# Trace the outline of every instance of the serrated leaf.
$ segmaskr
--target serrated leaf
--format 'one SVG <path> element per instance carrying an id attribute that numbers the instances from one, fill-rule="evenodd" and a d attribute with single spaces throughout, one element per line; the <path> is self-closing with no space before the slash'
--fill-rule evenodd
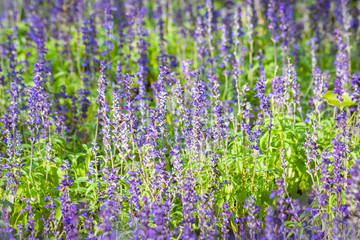
<path id="1" fill-rule="evenodd" d="M 346 92 L 342 94 L 342 98 L 343 100 L 341 105 L 341 103 L 337 98 L 338 94 L 333 93 L 332 91 L 328 91 L 328 92 L 324 94 L 322 98 L 326 101 L 331 105 L 338 107 L 338 108 L 350 106 L 354 105 L 357 102 L 352 100 L 348 93 L 346 93 Z"/>

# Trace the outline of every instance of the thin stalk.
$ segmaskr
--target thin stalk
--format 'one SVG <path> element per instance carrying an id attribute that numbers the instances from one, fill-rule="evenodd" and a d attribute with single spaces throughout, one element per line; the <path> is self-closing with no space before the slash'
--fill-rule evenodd
<path id="1" fill-rule="evenodd" d="M 254 189 L 254 182 L 256 170 L 257 164 L 257 151 L 255 150 L 254 149 L 253 153 L 254 167 L 252 179 L 252 185 L 251 189 L 254 190 L 253 187 Z"/>
<path id="2" fill-rule="evenodd" d="M 98 112 L 97 116 L 98 114 L 97 118 L 96 129 L 95 135 L 95 139 L 94 139 L 96 143 L 98 134 L 99 122 L 100 115 Z"/>
<path id="3" fill-rule="evenodd" d="M 47 164 L 46 175 L 46 181 L 47 183 L 49 169 L 50 161 L 51 160 L 48 160 L 46 164 Z M 48 127 L 48 132 L 49 136 L 48 134 L 48 140 L 51 147 L 50 129 L 50 124 Z M 50 159 L 49 157 L 51 156 L 48 156 L 48 159 Z M 51 152 L 50 153 L 51 155 Z"/>
<path id="4" fill-rule="evenodd" d="M 252 74 L 253 72 L 252 68 L 253 70 L 253 40 L 250 41 L 250 46 L 249 61 L 249 73 L 250 85 L 252 85 L 253 78 Z"/>
<path id="5" fill-rule="evenodd" d="M 274 49 L 274 55 L 275 69 L 277 68 L 277 54 L 276 41 L 273 41 Z"/>
<path id="6" fill-rule="evenodd" d="M 30 165 L 30 169 L 29 174 L 31 178 L 32 169 L 33 157 L 33 147 L 34 143 L 33 138 L 33 131 L 34 130 L 30 129 L 31 135 L 31 142 L 30 140 L 31 144 L 31 152 Z"/>
<path id="7" fill-rule="evenodd" d="M 269 158 L 270 142 L 271 136 L 271 131 L 272 125 L 271 127 L 272 122 L 272 118 L 270 115 L 270 121 L 269 125 L 270 124 L 268 137 L 267 146 L 266 160 L 266 164 L 267 170 L 269 170 L 268 160 Z M 268 171 L 267 172 L 268 175 Z"/>
<path id="8" fill-rule="evenodd" d="M 223 95 L 223 100 L 225 100 L 228 88 L 228 74 L 226 70 L 225 79 L 225 87 Z M 227 70 L 227 67 L 226 68 Z"/>

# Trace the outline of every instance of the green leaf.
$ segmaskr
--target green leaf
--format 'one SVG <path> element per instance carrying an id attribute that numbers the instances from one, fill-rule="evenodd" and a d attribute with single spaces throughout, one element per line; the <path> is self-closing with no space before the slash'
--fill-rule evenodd
<path id="1" fill-rule="evenodd" d="M 83 187 L 79 187 L 74 190 L 76 192 L 83 193 L 87 192 L 87 188 Z"/>
<path id="2" fill-rule="evenodd" d="M 95 182 L 91 184 L 87 190 L 85 194 L 86 195 L 88 195 L 89 192 L 98 186 L 98 184 L 99 183 Z"/>
<path id="3" fill-rule="evenodd" d="M 83 148 L 87 151 L 88 151 L 88 146 L 86 144 L 82 144 Z"/>
<path id="4" fill-rule="evenodd" d="M 78 183 L 83 182 L 87 182 L 88 181 L 88 177 L 80 177 L 76 179 L 75 182 Z"/>
<path id="5" fill-rule="evenodd" d="M 10 202 L 6 200 L 2 201 L 1 200 L 1 204 L 5 206 L 7 206 L 13 208 L 13 204 Z"/>
<path id="6" fill-rule="evenodd" d="M 328 91 L 328 92 L 324 94 L 322 98 L 326 101 L 331 105 L 335 106 L 339 108 L 341 108 L 341 103 L 337 98 L 338 95 L 332 92 L 333 91 Z M 345 107 L 354 105 L 357 102 L 352 100 L 348 93 L 343 93 L 342 96 L 343 100 L 342 103 L 342 107 Z"/>

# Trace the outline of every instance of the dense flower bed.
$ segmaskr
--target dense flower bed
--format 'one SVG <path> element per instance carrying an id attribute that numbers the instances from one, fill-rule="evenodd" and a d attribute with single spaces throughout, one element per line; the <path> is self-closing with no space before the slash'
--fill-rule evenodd
<path id="1" fill-rule="evenodd" d="M 0 175 L 0 239 L 297 239 L 360 239 L 360 71 L 360 51 L 360 1 L 336 0 L 290 1 L 286 0 L 203 1 L 183 0 L 96 0 L 25 1 L 0 1 L 0 112 L 1 116 Z"/>

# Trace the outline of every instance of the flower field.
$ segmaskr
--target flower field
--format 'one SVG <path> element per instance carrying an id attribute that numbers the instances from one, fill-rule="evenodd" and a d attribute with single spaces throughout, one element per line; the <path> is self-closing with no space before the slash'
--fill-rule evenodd
<path id="1" fill-rule="evenodd" d="M 32 0 L 0 1 L 0 239 L 85 239 L 90 240 L 105 239 L 184 239 L 249 239 L 253 240 L 294 239 L 360 239 L 360 0 L 354 0 L 200 0 L 58 0 L 54 1 Z"/>

